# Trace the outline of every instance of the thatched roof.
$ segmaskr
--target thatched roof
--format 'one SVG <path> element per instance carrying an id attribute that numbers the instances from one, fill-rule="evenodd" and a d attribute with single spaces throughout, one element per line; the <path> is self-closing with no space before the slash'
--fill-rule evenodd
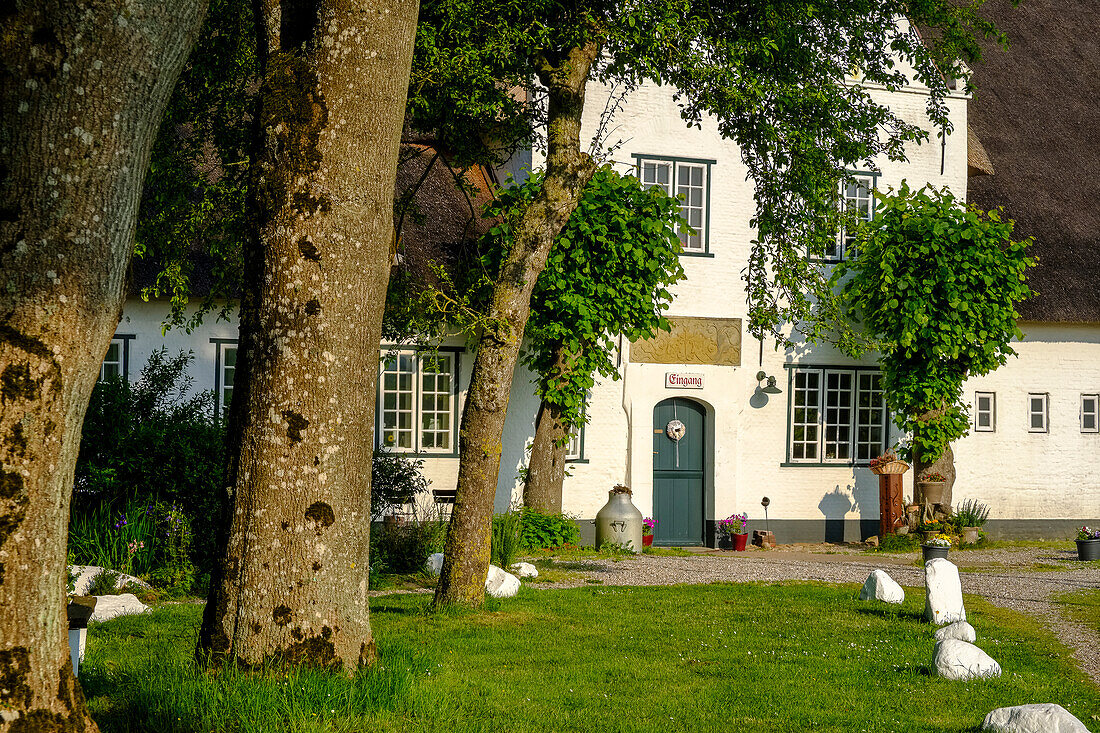
<path id="1" fill-rule="evenodd" d="M 1007 0 L 992 0 L 984 7 L 1010 40 L 1007 52 L 989 43 L 982 63 L 974 66 L 974 97 L 969 106 L 969 122 L 992 162 L 994 174 L 969 179 L 969 199 L 985 209 L 1004 207 L 1007 216 L 1015 220 L 1017 236 L 1035 236 L 1040 265 L 1031 272 L 1030 283 L 1039 296 L 1022 305 L 1021 314 L 1025 320 L 1100 323 L 1100 189 L 1095 180 L 1100 163 L 1100 36 L 1094 32 L 1099 15 L 1096 0 L 1027 0 L 1014 9 Z"/>

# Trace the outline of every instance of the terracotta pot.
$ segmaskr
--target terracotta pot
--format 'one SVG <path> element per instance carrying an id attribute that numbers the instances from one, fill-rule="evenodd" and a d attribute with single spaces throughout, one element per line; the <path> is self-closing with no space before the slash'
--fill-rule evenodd
<path id="1" fill-rule="evenodd" d="M 1100 539 L 1091 539 L 1089 540 L 1076 540 L 1079 558 L 1079 560 L 1084 561 L 1100 560 Z"/>
<path id="2" fill-rule="evenodd" d="M 742 534 L 735 534 L 731 536 L 733 544 L 733 549 L 736 551 L 745 551 L 747 545 L 748 533 Z"/>
<path id="3" fill-rule="evenodd" d="M 925 503 L 930 504 L 941 504 L 944 496 L 946 482 L 918 482 L 918 486 Z"/>
<path id="4" fill-rule="evenodd" d="M 652 546 L 654 537 L 651 533 L 648 535 L 643 535 L 642 539 L 642 543 L 643 547 L 648 547 Z"/>

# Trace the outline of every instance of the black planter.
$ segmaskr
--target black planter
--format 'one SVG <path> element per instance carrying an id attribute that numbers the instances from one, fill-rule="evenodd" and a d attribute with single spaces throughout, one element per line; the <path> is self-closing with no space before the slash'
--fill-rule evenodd
<path id="1" fill-rule="evenodd" d="M 948 557 L 949 547 L 945 547 L 922 545 L 923 560 L 926 562 L 932 559 L 939 558 L 947 559 Z"/>
<path id="2" fill-rule="evenodd" d="M 1100 560 L 1100 539 L 1091 539 L 1089 540 L 1076 540 L 1079 558 L 1080 560 L 1085 561 Z"/>

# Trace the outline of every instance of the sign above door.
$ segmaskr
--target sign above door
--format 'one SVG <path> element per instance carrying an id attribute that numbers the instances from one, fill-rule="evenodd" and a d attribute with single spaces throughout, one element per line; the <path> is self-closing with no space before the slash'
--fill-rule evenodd
<path id="1" fill-rule="evenodd" d="M 672 389 L 703 389 L 704 385 L 704 379 L 703 374 L 694 373 L 666 372 L 665 388 Z"/>

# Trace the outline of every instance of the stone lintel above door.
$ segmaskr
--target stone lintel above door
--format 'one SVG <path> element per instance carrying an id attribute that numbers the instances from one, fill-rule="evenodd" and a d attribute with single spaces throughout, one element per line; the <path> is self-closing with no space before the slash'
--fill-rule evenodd
<path id="1" fill-rule="evenodd" d="M 687 317 L 668 318 L 671 325 L 671 332 L 660 331 L 656 337 L 631 342 L 629 358 L 633 363 L 718 365 L 725 366 L 741 366 L 741 319 L 730 319 Z"/>

